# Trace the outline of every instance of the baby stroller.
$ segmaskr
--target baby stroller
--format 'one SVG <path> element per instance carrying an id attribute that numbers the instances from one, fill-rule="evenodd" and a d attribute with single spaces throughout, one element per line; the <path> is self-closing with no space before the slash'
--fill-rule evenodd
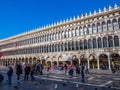
<path id="1" fill-rule="evenodd" d="M 0 74 L 0 84 L 4 79 L 4 78 L 2 74 Z"/>

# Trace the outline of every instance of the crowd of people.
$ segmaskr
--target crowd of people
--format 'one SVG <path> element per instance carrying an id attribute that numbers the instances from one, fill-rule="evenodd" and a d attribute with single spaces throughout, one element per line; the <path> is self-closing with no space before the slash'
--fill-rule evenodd
<path id="1" fill-rule="evenodd" d="M 70 79 L 71 78 L 75 75 L 74 74 L 78 76 L 81 75 L 81 80 L 84 84 L 85 80 L 85 75 L 89 74 L 89 71 L 87 65 L 83 64 L 79 65 L 66 65 L 68 64 L 61 65 L 57 67 L 56 65 L 50 66 L 49 64 L 45 65 L 41 64 L 34 63 L 36 64 L 24 64 L 24 65 L 20 63 L 17 63 L 14 67 L 11 65 L 9 65 L 9 70 L 7 72 L 8 79 L 8 83 L 11 87 L 12 82 L 11 84 L 12 80 L 13 72 L 15 72 L 17 77 L 17 83 L 20 84 L 21 79 L 21 75 L 25 74 L 24 75 L 24 81 L 28 81 L 29 79 L 34 80 L 35 80 L 34 75 L 39 75 L 37 74 L 42 75 L 43 75 L 43 69 L 45 69 L 48 73 L 49 71 L 50 70 L 64 70 L 65 74 L 69 75 Z"/>

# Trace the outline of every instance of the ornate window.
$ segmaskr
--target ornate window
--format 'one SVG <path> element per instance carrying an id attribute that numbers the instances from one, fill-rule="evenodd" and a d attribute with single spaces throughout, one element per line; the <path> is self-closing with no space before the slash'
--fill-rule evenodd
<path id="1" fill-rule="evenodd" d="M 53 37 L 52 39 L 53 35 L 51 33 L 51 37 L 50 40 L 53 40 Z"/>
<path id="2" fill-rule="evenodd" d="M 87 40 L 84 40 L 84 49 L 87 49 Z"/>
<path id="3" fill-rule="evenodd" d="M 74 38 L 75 34 L 75 30 L 73 28 L 72 30 L 73 34 L 72 32 Z"/>
<path id="4" fill-rule="evenodd" d="M 77 40 L 75 44 L 76 44 L 76 50 L 80 49 L 79 48 L 79 44 Z"/>
<path id="5" fill-rule="evenodd" d="M 112 24 L 110 20 L 109 21 L 108 19 L 107 24 L 108 31 L 113 30 Z"/>
<path id="6" fill-rule="evenodd" d="M 103 48 L 107 47 L 107 38 L 105 37 L 103 37 Z"/>
<path id="7" fill-rule="evenodd" d="M 98 38 L 98 48 L 102 48 L 102 43 L 101 38 Z"/>
<path id="8" fill-rule="evenodd" d="M 54 33 L 54 40 L 56 40 L 56 33 Z"/>
<path id="9" fill-rule="evenodd" d="M 79 30 L 80 29 L 76 28 L 76 35 L 79 36 Z"/>
<path id="10" fill-rule="evenodd" d="M 69 37 L 72 37 L 72 34 L 70 29 L 69 32 Z"/>
<path id="11" fill-rule="evenodd" d="M 56 34 L 56 38 L 58 41 L 58 31 Z"/>
<path id="12" fill-rule="evenodd" d="M 60 44 L 61 48 L 61 51 L 64 51 L 64 47 L 63 44 L 64 43 Z"/>
<path id="13" fill-rule="evenodd" d="M 97 29 L 94 23 L 92 26 L 93 33 L 97 33 Z"/>
<path id="14" fill-rule="evenodd" d="M 102 31 L 100 23 L 97 23 L 97 31 L 100 32 Z"/>
<path id="15" fill-rule="evenodd" d="M 113 43 L 112 36 L 109 36 L 108 39 L 108 43 L 109 47 L 113 47 Z"/>
<path id="16" fill-rule="evenodd" d="M 114 37 L 114 46 L 117 47 L 119 46 L 119 39 L 117 35 L 115 36 Z"/>
<path id="17" fill-rule="evenodd" d="M 60 51 L 60 44 L 57 44 L 58 48 L 58 51 Z"/>
<path id="18" fill-rule="evenodd" d="M 89 34 L 92 34 L 92 28 L 89 24 L 88 26 L 88 30 Z"/>
<path id="19" fill-rule="evenodd" d="M 54 43 L 52 46 L 52 52 L 54 52 Z"/>
<path id="20" fill-rule="evenodd" d="M 84 31 L 84 35 L 87 35 L 87 29 L 85 25 L 83 29 Z"/>
<path id="21" fill-rule="evenodd" d="M 113 24 L 113 29 L 115 30 L 119 29 L 118 23 L 117 22 L 115 18 L 112 22 Z"/>
<path id="22" fill-rule="evenodd" d="M 93 48 L 97 48 L 96 42 L 96 38 L 93 38 Z"/>
<path id="23" fill-rule="evenodd" d="M 81 39 L 79 43 L 80 43 L 79 46 L 80 44 L 80 49 L 83 49 L 83 44 Z"/>
<path id="24" fill-rule="evenodd" d="M 102 22 L 102 28 L 103 32 L 107 31 L 107 26 L 105 22 Z"/>
<path id="25" fill-rule="evenodd" d="M 68 30 L 66 30 L 66 38 L 70 37 L 68 36 L 69 34 L 68 35 Z"/>
<path id="26" fill-rule="evenodd" d="M 80 35 L 83 35 L 83 30 L 84 29 L 80 28 Z"/>
<path id="27" fill-rule="evenodd" d="M 70 42 L 68 42 L 68 51 L 71 50 L 71 46 L 72 47 Z"/>
<path id="28" fill-rule="evenodd" d="M 55 48 L 54 50 L 56 53 L 57 49 L 57 44 L 55 44 Z"/>
<path id="29" fill-rule="evenodd" d="M 74 46 L 74 42 L 72 41 L 71 45 L 72 43 L 72 50 L 75 50 Z"/>
<path id="30" fill-rule="evenodd" d="M 119 30 L 120 28 L 120 17 L 118 20 Z"/>
<path id="31" fill-rule="evenodd" d="M 65 43 L 65 51 L 69 50 L 67 48 L 67 43 Z"/>
<path id="32" fill-rule="evenodd" d="M 88 48 L 92 48 L 92 43 L 90 38 L 88 41 Z"/>

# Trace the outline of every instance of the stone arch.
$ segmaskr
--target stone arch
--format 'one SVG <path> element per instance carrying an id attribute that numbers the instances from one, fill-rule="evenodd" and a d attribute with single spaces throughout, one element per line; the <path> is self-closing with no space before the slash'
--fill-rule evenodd
<path id="1" fill-rule="evenodd" d="M 90 68 L 95 69 L 93 68 L 97 68 L 97 60 L 96 55 L 92 54 L 89 55 Z"/>
<path id="2" fill-rule="evenodd" d="M 76 66 L 77 65 L 79 65 L 79 60 L 76 55 L 73 55 L 72 58 L 72 64 Z"/>
<path id="3" fill-rule="evenodd" d="M 92 32 L 95 33 L 97 32 L 97 29 L 95 24 L 93 22 L 92 27 Z"/>
<path id="4" fill-rule="evenodd" d="M 19 63 L 19 59 L 17 58 L 15 58 L 16 63 Z"/>
<path id="5" fill-rule="evenodd" d="M 22 62 L 22 58 L 19 57 L 19 62 L 21 63 Z"/>
<path id="6" fill-rule="evenodd" d="M 58 62 L 60 66 L 64 64 L 64 61 L 62 56 L 61 54 L 58 58 Z"/>
<path id="7" fill-rule="evenodd" d="M 85 24 L 83 27 L 84 36 L 85 35 L 89 34 L 87 32 L 87 28 Z"/>
<path id="8" fill-rule="evenodd" d="M 103 37 L 103 48 L 107 47 L 108 46 L 107 43 L 107 38 L 105 37 Z"/>
<path id="9" fill-rule="evenodd" d="M 32 57 L 29 58 L 29 63 L 32 64 Z"/>
<path id="10" fill-rule="evenodd" d="M 22 63 L 25 63 L 25 60 L 23 56 L 22 59 Z"/>
<path id="11" fill-rule="evenodd" d="M 56 56 L 54 56 L 53 55 L 52 60 L 53 65 L 57 66 L 57 63 Z"/>
<path id="12" fill-rule="evenodd" d="M 113 29 L 111 20 L 108 20 L 107 23 L 107 27 L 108 31 L 112 30 Z"/>
<path id="13" fill-rule="evenodd" d="M 101 26 L 100 22 L 97 22 L 97 32 L 101 32 L 102 30 L 101 31 Z"/>
<path id="14" fill-rule="evenodd" d="M 84 49 L 87 49 L 88 47 L 87 48 L 88 44 L 88 43 L 86 39 L 84 41 Z"/>
<path id="15" fill-rule="evenodd" d="M 36 63 L 37 62 L 37 58 L 35 57 L 33 57 L 33 63 Z"/>
<path id="16" fill-rule="evenodd" d="M 92 40 L 90 39 L 88 39 L 88 49 L 92 48 Z"/>
<path id="17" fill-rule="evenodd" d="M 115 19 L 112 20 L 113 30 L 117 30 L 119 28 L 118 25 L 117 20 Z"/>
<path id="18" fill-rule="evenodd" d="M 96 40 L 98 41 L 98 46 L 97 44 L 98 48 L 102 48 L 102 41 L 100 37 Z"/>
<path id="19" fill-rule="evenodd" d="M 92 29 L 90 23 L 87 27 L 87 32 L 88 34 L 92 34 L 92 30 L 91 32 Z"/>
<path id="20" fill-rule="evenodd" d="M 102 23 L 102 29 L 103 33 L 105 31 L 107 31 L 107 26 L 104 20 Z"/>
<path id="21" fill-rule="evenodd" d="M 29 64 L 28 58 L 26 56 L 25 60 L 25 64 Z"/>
<path id="22" fill-rule="evenodd" d="M 43 65 L 46 65 L 46 61 L 44 56 L 41 56 L 41 61 Z"/>
<path id="23" fill-rule="evenodd" d="M 84 54 L 80 56 L 80 63 L 83 64 L 87 64 L 87 59 L 85 55 L 86 54 Z"/>
<path id="24" fill-rule="evenodd" d="M 119 46 L 119 38 L 116 34 L 114 37 L 114 46 L 117 47 Z"/>
<path id="25" fill-rule="evenodd" d="M 112 36 L 108 36 L 108 45 L 109 47 L 113 47 L 113 40 Z"/>
<path id="26" fill-rule="evenodd" d="M 105 54 L 103 53 L 99 55 L 99 61 L 101 70 L 102 69 L 108 69 L 109 65 L 108 64 L 108 56 Z"/>
<path id="27" fill-rule="evenodd" d="M 111 63 L 111 67 L 114 68 L 120 67 L 120 55 L 117 53 L 111 53 L 110 58 Z"/>
<path id="28" fill-rule="evenodd" d="M 46 63 L 48 66 L 52 66 L 52 61 L 51 61 L 49 56 L 47 56 L 46 59 Z"/>
<path id="29" fill-rule="evenodd" d="M 97 48 L 97 42 L 96 38 L 93 38 L 92 42 L 93 46 L 93 48 Z"/>

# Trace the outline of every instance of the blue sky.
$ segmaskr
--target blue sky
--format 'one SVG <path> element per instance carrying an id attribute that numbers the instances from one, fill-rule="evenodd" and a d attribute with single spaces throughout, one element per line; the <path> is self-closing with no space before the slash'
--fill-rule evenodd
<path id="1" fill-rule="evenodd" d="M 120 7 L 120 0 L 0 0 L 0 40 L 6 38 L 19 34 L 24 32 L 29 31 L 42 26 L 45 25 L 52 24 L 50 23 L 55 22 L 69 18 L 75 16 L 80 15 L 83 13 L 89 13 L 89 11 L 95 12 L 94 11 L 94 10 L 98 11 L 99 8 L 103 9 L 105 5 L 108 8 L 109 5 L 114 6 L 114 3 L 118 4 Z"/>

